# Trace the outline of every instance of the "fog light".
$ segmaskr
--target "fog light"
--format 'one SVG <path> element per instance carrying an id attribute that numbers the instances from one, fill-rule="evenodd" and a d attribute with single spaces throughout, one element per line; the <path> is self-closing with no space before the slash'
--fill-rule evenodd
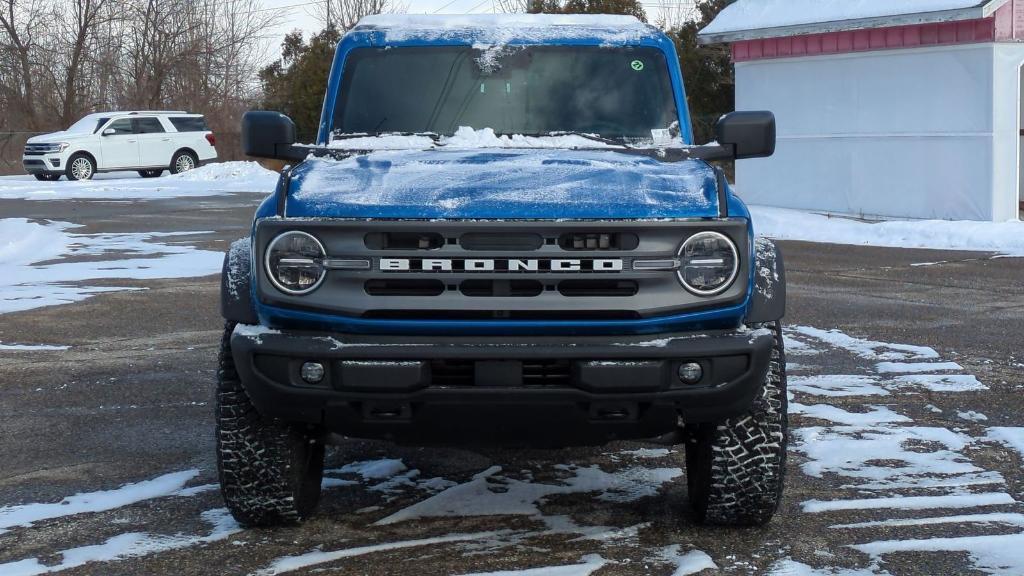
<path id="1" fill-rule="evenodd" d="M 699 382 L 703 375 L 703 370 L 700 364 L 695 362 L 685 362 L 680 365 L 678 369 L 678 377 L 683 383 L 692 384 Z"/>
<path id="2" fill-rule="evenodd" d="M 315 362 L 306 362 L 301 366 L 300 375 L 304 381 L 310 384 L 316 384 L 322 381 L 325 374 L 325 370 L 322 364 Z"/>

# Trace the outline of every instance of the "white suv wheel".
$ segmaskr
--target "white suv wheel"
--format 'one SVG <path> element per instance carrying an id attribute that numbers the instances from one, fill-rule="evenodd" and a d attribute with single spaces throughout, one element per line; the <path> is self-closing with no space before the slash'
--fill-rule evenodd
<path id="1" fill-rule="evenodd" d="M 91 179 L 95 172 L 95 168 L 92 161 L 87 156 L 78 156 L 72 159 L 68 168 L 68 173 L 69 179 L 76 180 L 87 180 Z"/>
<path id="2" fill-rule="evenodd" d="M 195 160 L 187 153 L 181 153 L 175 158 L 174 165 L 174 173 L 180 173 L 195 169 Z"/>

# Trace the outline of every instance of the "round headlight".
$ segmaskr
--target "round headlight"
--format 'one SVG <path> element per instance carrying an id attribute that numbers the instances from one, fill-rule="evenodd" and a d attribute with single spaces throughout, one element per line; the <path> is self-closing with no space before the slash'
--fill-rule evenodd
<path id="1" fill-rule="evenodd" d="M 720 233 L 707 231 L 695 234 L 686 240 L 679 250 L 680 264 L 678 276 L 684 287 L 691 292 L 700 296 L 710 296 L 718 294 L 728 289 L 737 276 L 739 268 L 738 252 L 734 243 L 726 236 Z"/>
<path id="2" fill-rule="evenodd" d="M 266 272 L 274 285 L 283 292 L 294 295 L 305 294 L 317 289 L 327 273 L 323 263 L 326 253 L 321 243 L 313 236 L 304 232 L 293 231 L 280 234 L 268 246 L 265 260 Z"/>

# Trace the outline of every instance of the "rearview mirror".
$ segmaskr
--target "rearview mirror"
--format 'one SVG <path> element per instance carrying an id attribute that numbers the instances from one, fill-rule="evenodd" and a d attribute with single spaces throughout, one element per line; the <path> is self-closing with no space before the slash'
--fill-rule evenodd
<path id="1" fill-rule="evenodd" d="M 243 114 L 241 130 L 241 140 L 243 152 L 247 155 L 262 158 L 298 161 L 306 157 L 307 151 L 294 146 L 296 138 L 296 130 L 294 122 L 287 116 L 278 112 L 264 111 L 250 111 Z"/>
<path id="2" fill-rule="evenodd" d="M 726 114 L 719 119 L 715 127 L 715 132 L 718 143 L 732 152 L 731 156 L 737 159 L 770 157 L 774 153 L 776 144 L 776 121 L 773 113 L 769 111 L 739 111 Z"/>
<path id="3" fill-rule="evenodd" d="M 116 133 L 116 130 L 112 128 L 106 128 L 102 133 L 103 136 L 108 136 L 112 135 Z"/>

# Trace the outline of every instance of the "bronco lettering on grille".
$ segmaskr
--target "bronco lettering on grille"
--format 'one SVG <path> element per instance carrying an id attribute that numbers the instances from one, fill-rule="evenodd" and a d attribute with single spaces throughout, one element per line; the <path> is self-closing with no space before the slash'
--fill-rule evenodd
<path id="1" fill-rule="evenodd" d="M 388 272 L 581 272 L 622 272 L 624 262 L 620 259 L 450 259 L 413 258 L 380 258 L 378 262 L 378 270 Z"/>

